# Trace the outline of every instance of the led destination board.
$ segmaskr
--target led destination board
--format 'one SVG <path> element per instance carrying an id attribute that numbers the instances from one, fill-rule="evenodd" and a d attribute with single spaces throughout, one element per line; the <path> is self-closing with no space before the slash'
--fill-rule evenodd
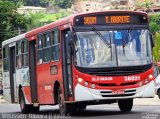
<path id="1" fill-rule="evenodd" d="M 143 15 L 86 15 L 84 16 L 79 16 L 75 18 L 75 26 L 86 25 L 98 25 L 113 24 L 143 24 L 147 23 L 147 17 Z"/>

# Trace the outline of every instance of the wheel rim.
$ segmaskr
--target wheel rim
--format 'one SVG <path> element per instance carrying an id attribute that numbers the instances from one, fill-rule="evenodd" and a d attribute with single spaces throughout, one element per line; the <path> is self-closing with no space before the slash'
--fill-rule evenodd
<path id="1" fill-rule="evenodd" d="M 59 97 L 59 109 L 61 114 L 65 113 L 64 112 L 64 102 L 62 98 L 62 94 L 60 92 Z"/>

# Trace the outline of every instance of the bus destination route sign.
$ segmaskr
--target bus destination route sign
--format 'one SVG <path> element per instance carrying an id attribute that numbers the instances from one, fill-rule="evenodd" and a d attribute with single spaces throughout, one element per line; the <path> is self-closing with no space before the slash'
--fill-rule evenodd
<path id="1" fill-rule="evenodd" d="M 144 15 L 83 15 L 85 16 L 81 15 L 83 16 L 79 16 L 75 18 L 75 26 L 79 26 L 83 25 L 87 26 L 88 25 L 103 25 L 107 24 L 105 25 L 112 24 L 146 24 L 148 21 L 146 16 Z"/>

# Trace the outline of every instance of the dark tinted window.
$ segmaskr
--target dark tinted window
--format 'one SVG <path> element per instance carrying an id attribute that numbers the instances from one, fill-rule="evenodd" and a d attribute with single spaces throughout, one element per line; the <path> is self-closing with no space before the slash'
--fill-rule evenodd
<path id="1" fill-rule="evenodd" d="M 51 42 L 51 33 L 50 32 L 46 32 L 45 34 L 44 32 L 44 47 L 46 47 L 50 46 Z"/>
<path id="2" fill-rule="evenodd" d="M 44 48 L 43 47 L 43 37 L 40 33 L 38 36 L 38 49 Z"/>
<path id="3" fill-rule="evenodd" d="M 52 44 L 56 44 L 59 43 L 59 31 L 60 30 L 56 29 L 55 30 L 54 29 L 52 33 L 53 35 Z"/>
<path id="4" fill-rule="evenodd" d="M 51 50 L 51 60 L 54 61 L 58 61 L 60 57 L 60 45 L 59 41 L 60 43 L 59 36 L 59 31 L 60 30 L 57 29 L 53 30 L 52 34 L 53 33 L 52 45 Z"/>

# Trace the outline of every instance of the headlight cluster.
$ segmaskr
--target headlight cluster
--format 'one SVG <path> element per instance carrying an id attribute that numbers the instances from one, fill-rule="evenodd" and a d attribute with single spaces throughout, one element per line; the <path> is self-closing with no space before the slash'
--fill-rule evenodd
<path id="1" fill-rule="evenodd" d="M 154 76 L 151 74 L 147 77 L 149 78 L 144 79 L 146 80 L 140 81 L 136 84 L 141 87 L 142 86 L 148 84 L 152 79 L 153 81 Z"/>
<path id="2" fill-rule="evenodd" d="M 77 80 L 79 84 L 84 85 L 82 86 L 88 87 L 93 89 L 96 88 L 96 85 L 88 82 L 81 78 L 78 78 Z"/>

